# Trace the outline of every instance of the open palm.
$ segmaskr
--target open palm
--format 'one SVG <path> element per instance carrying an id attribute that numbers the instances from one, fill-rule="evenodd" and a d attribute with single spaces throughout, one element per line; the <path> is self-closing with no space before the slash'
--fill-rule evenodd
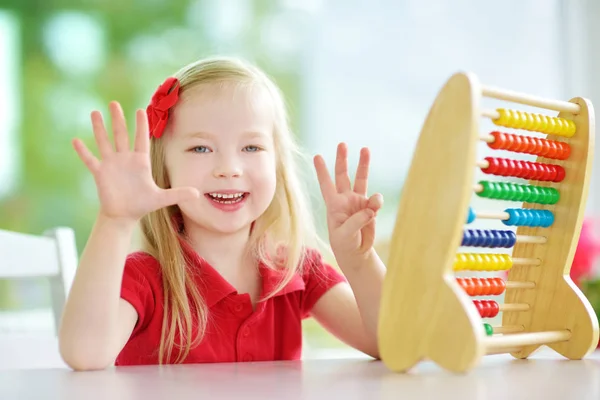
<path id="1" fill-rule="evenodd" d="M 112 125 L 115 145 L 114 149 L 109 140 L 101 114 L 95 110 L 91 115 L 92 124 L 96 143 L 102 160 L 96 158 L 80 139 L 74 139 L 73 145 L 79 156 L 94 177 L 100 202 L 100 212 L 106 217 L 131 220 L 138 220 L 146 214 L 160 208 L 195 198 L 200 195 L 195 188 L 186 188 L 164 189 L 158 187 L 152 178 L 149 152 L 150 142 L 148 124 L 145 112 L 139 109 L 136 113 L 136 128 L 134 150 L 130 149 L 129 139 L 123 111 L 118 103 L 112 102 L 109 107 L 112 119 Z"/>
<path id="2" fill-rule="evenodd" d="M 314 163 L 321 190 L 327 209 L 327 219 L 330 243 L 335 254 L 347 254 L 362 255 L 372 248 L 375 237 L 375 217 L 383 202 L 382 197 L 379 193 L 367 198 L 368 179 L 370 158 L 369 150 L 365 147 L 361 151 L 355 179 L 354 187 L 352 187 L 348 172 L 347 151 L 346 143 L 338 144 L 335 168 L 335 184 L 330 176 L 323 158 L 317 155 L 314 159 Z"/>

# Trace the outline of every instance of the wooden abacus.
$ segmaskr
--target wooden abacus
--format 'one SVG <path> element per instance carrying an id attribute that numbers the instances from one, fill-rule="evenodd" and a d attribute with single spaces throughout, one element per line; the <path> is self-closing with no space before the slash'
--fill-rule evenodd
<path id="1" fill-rule="evenodd" d="M 591 305 L 569 277 L 570 267 L 581 229 L 589 187 L 594 141 L 594 112 L 591 102 L 582 98 L 559 101 L 483 86 L 474 74 L 458 73 L 450 78 L 439 93 L 423 125 L 403 189 L 390 246 L 381 304 L 379 326 L 380 354 L 383 362 L 392 371 L 404 373 L 422 360 L 429 360 L 450 371 L 463 372 L 474 368 L 486 354 L 510 353 L 517 358 L 526 358 L 544 344 L 568 359 L 582 359 L 597 346 L 599 335 L 598 320 Z M 508 109 L 484 110 L 481 104 L 483 98 L 515 103 L 560 112 L 555 116 Z M 473 195 L 479 196 L 483 201 L 522 201 L 522 208 L 509 208 L 499 212 L 476 211 L 469 206 Z M 536 162 L 489 157 L 479 161 L 477 148 L 482 140 L 493 150 L 538 156 Z M 546 137 L 534 137 L 526 133 L 497 131 L 481 136 L 480 118 L 488 118 L 498 127 L 542 133 Z M 455 271 L 508 271 L 508 278 L 459 278 Z M 500 230 L 464 229 L 477 218 L 497 219 Z M 483 247 L 490 252 L 495 246 L 511 253 L 459 252 L 459 247 Z M 495 296 L 505 292 L 504 303 L 471 298 L 475 296 Z M 502 324 L 494 328 L 484 320 L 502 312 Z M 494 180 L 493 175 L 530 180 L 519 183 Z M 492 179 L 474 183 L 476 167 Z"/>

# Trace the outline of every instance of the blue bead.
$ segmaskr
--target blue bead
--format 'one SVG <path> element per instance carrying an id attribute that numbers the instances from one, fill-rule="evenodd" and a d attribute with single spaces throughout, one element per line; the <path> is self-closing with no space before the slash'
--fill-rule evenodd
<path id="1" fill-rule="evenodd" d="M 554 221 L 554 216 L 551 211 L 545 210 L 521 209 L 506 209 L 505 212 L 509 214 L 509 218 L 507 220 L 503 220 L 503 223 L 508 226 L 517 226 L 540 227 L 550 227 Z"/>
<path id="2" fill-rule="evenodd" d="M 463 236 L 461 244 L 462 246 L 496 248 L 508 248 L 513 247 L 516 242 L 516 237 L 515 233 L 511 231 L 489 230 L 485 230 L 475 229 L 477 230 L 468 229 L 463 231 Z"/>
<path id="3" fill-rule="evenodd" d="M 472 208 L 473 207 L 469 207 L 468 215 L 467 220 L 467 224 L 468 224 L 472 223 L 475 219 L 476 218 L 475 213 Z"/>

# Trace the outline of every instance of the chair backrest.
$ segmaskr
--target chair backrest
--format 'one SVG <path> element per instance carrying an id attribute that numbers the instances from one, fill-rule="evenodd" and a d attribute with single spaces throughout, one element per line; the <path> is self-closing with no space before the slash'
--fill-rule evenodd
<path id="1" fill-rule="evenodd" d="M 16 278 L 45 277 L 49 279 L 50 286 L 53 316 L 55 324 L 57 330 L 65 302 L 76 272 L 78 258 L 74 230 L 67 227 L 57 227 L 47 231 L 42 235 L 35 235 L 3 230 L 0 230 L 0 278 Z"/>

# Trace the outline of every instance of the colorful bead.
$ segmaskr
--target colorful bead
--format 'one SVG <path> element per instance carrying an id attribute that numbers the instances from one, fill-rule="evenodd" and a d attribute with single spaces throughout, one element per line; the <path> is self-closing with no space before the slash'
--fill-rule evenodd
<path id="1" fill-rule="evenodd" d="M 493 328 L 490 324 L 486 323 L 483 324 L 487 336 L 492 336 L 494 332 L 493 333 Z"/>
<path id="2" fill-rule="evenodd" d="M 547 204 L 556 204 L 560 197 L 558 190 L 554 188 L 529 185 L 522 185 L 505 182 L 498 182 L 480 181 L 479 183 L 484 189 L 477 193 L 480 197 L 512 201 L 520 201 L 532 203 Z"/>
<path id="3" fill-rule="evenodd" d="M 475 221 L 476 217 L 475 213 L 472 207 L 469 207 L 467 219 L 467 224 L 470 224 Z"/>
<path id="4" fill-rule="evenodd" d="M 564 160 L 570 156 L 571 151 L 570 144 L 563 142 L 515 134 L 506 133 L 494 131 L 489 134 L 494 137 L 494 141 L 487 146 L 495 150 L 503 150 L 520 153 L 535 155 L 551 159 Z"/>
<path id="5" fill-rule="evenodd" d="M 490 230 L 468 229 L 463 232 L 463 238 L 460 246 L 462 246 L 496 248 L 510 248 L 514 246 L 516 242 L 516 235 L 513 231 L 507 230 Z"/>
<path id="6" fill-rule="evenodd" d="M 487 278 L 480 278 L 476 277 L 468 278 L 459 277 L 455 279 L 457 282 L 469 296 L 490 296 L 501 295 L 505 291 L 506 285 L 505 281 L 501 278 L 497 277 Z"/>
<path id="7" fill-rule="evenodd" d="M 509 214 L 509 219 L 501 221 L 506 225 L 509 226 L 547 227 L 552 225 L 554 221 L 554 216 L 552 212 L 548 210 L 522 209 L 505 209 L 504 211 Z"/>
<path id="8" fill-rule="evenodd" d="M 558 165 L 533 162 L 503 158 L 487 157 L 485 159 L 488 163 L 488 168 L 481 168 L 483 173 L 501 176 L 509 176 L 532 180 L 559 182 L 563 180 L 565 176 L 565 172 L 563 167 Z"/>
<path id="9" fill-rule="evenodd" d="M 497 302 L 493 300 L 472 300 L 479 313 L 482 318 L 492 318 L 496 316 L 499 312 L 499 306 Z"/>
<path id="10" fill-rule="evenodd" d="M 468 253 L 458 253 L 455 257 L 455 261 L 453 267 L 454 271 L 468 270 L 477 271 L 492 271 L 509 270 L 512 266 L 512 259 L 510 255 L 504 254 Z"/>
<path id="11" fill-rule="evenodd" d="M 574 121 L 559 117 L 552 117 L 539 114 L 535 114 L 521 111 L 502 109 L 496 109 L 500 117 L 492 121 L 497 125 L 505 127 L 535 131 L 543 133 L 567 137 L 572 137 L 576 131 L 576 126 Z"/>

